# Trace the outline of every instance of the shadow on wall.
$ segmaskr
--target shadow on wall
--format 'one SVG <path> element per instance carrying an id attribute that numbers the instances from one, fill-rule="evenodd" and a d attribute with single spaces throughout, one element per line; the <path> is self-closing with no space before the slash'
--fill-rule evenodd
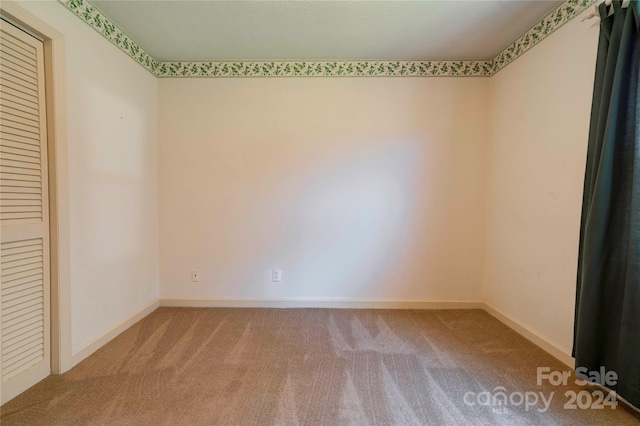
<path id="1" fill-rule="evenodd" d="M 330 145 L 343 145 L 342 149 L 320 153 L 311 161 L 302 161 L 303 167 L 274 158 L 266 159 L 261 171 L 244 174 L 232 189 L 220 189 L 234 194 L 206 210 L 221 220 L 200 236 L 218 240 L 219 256 L 213 258 L 222 281 L 249 284 L 234 290 L 246 291 L 242 297 L 282 297 L 411 298 L 418 286 L 429 287 L 430 282 L 448 283 L 454 271 L 451 236 L 455 231 L 455 195 L 451 195 L 450 163 L 434 164 L 433 159 L 440 154 L 422 135 L 409 138 L 361 141 L 332 141 Z M 284 283 L 271 283 L 271 268 L 284 270 Z"/>
<path id="2" fill-rule="evenodd" d="M 365 151 L 353 152 L 348 155 L 334 155 L 313 164 L 300 179 L 285 181 L 265 194 L 281 192 L 290 194 L 276 210 L 282 208 L 285 213 L 282 223 L 287 225 L 269 239 L 276 243 L 264 247 L 263 254 L 268 258 L 271 253 L 281 253 L 280 257 L 270 259 L 270 264 L 299 265 L 288 278 L 294 283 L 304 283 L 297 296 L 307 296 L 310 288 L 326 296 L 338 294 L 348 297 L 364 293 L 375 293 L 371 283 L 386 284 L 392 287 L 399 284 L 393 276 L 399 272 L 409 241 L 416 230 L 418 203 L 415 193 L 429 191 L 422 178 L 425 152 L 429 147 L 416 138 L 403 140 L 369 141 L 358 145 L 371 147 Z"/>
<path id="3" fill-rule="evenodd" d="M 160 86 L 161 194 L 161 297 L 166 298 L 276 298 L 331 298 L 409 300 L 477 300 L 481 291 L 483 230 L 484 155 L 486 147 L 484 82 L 458 79 L 250 80 L 162 81 Z M 271 283 L 271 269 L 283 270 L 282 283 Z M 189 272 L 193 268 L 201 270 L 201 283 L 191 283 Z"/>
<path id="4" fill-rule="evenodd" d="M 157 196 L 155 158 L 153 154 L 156 150 L 154 110 L 124 94 L 121 87 L 98 86 L 91 80 L 82 83 L 83 91 L 74 92 L 75 102 L 69 104 L 82 107 L 69 113 L 82 125 L 73 128 L 70 134 L 70 169 L 71 259 L 72 307 L 77 316 L 91 320 L 73 322 L 73 347 L 77 348 L 94 336 L 104 332 L 105 325 L 111 326 L 138 309 L 140 304 L 150 300 L 157 285 L 157 276 L 149 273 L 158 269 L 154 254 L 157 239 L 155 233 Z"/>

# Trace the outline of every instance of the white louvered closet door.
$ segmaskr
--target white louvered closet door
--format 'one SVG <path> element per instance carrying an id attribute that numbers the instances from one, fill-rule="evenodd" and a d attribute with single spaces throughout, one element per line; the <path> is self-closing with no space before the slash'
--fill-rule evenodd
<path id="1" fill-rule="evenodd" d="M 3 20 L 0 29 L 0 253 L 1 284 L 0 289 L 2 402 L 6 402 L 50 374 L 49 237 L 46 127 L 44 81 L 43 43 Z"/>

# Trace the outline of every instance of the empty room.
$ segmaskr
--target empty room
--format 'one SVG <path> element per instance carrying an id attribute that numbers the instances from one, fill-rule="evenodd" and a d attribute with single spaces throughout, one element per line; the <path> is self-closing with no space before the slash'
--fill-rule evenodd
<path id="1" fill-rule="evenodd" d="M 229 0 L 1 0 L 0 25 L 0 424 L 14 425 L 638 425 L 640 421 L 640 14 L 638 0 L 387 0 Z"/>

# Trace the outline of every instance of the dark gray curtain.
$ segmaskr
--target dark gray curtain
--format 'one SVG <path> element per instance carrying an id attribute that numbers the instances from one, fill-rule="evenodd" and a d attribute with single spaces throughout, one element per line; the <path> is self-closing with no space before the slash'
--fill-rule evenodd
<path id="1" fill-rule="evenodd" d="M 618 374 L 618 384 L 609 387 L 635 406 L 640 408 L 640 111 L 638 102 L 640 98 L 640 16 L 638 12 L 638 1 L 632 1 L 628 8 L 622 8 L 620 1 L 613 1 L 614 14 L 609 17 L 605 5 L 600 5 L 601 22 L 589 136 L 583 200 L 579 253 L 574 343 L 573 349 L 577 367 L 585 367 L 590 371 L 599 371 L 601 366 Z"/>

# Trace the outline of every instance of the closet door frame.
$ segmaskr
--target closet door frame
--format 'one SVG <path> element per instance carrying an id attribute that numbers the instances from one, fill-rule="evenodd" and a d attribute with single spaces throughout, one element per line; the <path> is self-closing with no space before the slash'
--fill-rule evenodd
<path id="1" fill-rule="evenodd" d="M 50 278 L 51 370 L 52 374 L 62 374 L 73 367 L 71 336 L 69 216 L 68 148 L 66 118 L 66 96 L 65 43 L 63 34 L 45 22 L 34 16 L 18 4 L 10 0 L 3 0 L 0 4 L 0 16 L 43 40 L 44 45 L 45 92 L 48 157 L 49 203 Z"/>

